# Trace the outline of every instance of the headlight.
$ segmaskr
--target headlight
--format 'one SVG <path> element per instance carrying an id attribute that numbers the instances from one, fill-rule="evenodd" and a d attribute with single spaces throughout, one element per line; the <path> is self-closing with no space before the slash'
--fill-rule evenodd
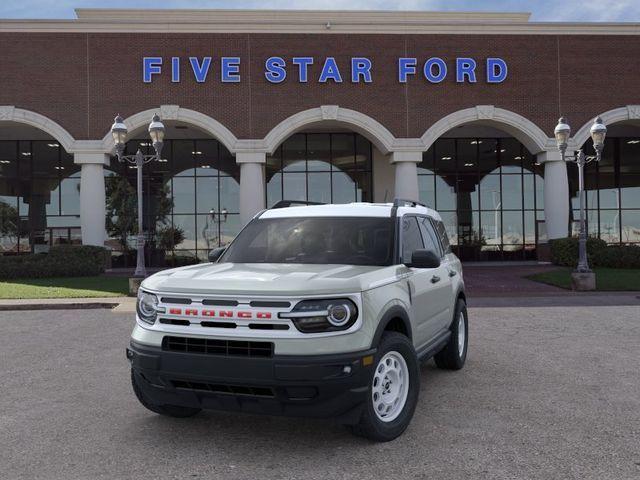
<path id="1" fill-rule="evenodd" d="M 291 312 L 280 313 L 278 317 L 291 319 L 298 330 L 305 333 L 310 333 L 327 332 L 345 330 L 351 327 L 356 321 L 358 313 L 357 308 L 353 301 L 343 298 L 338 299 L 306 300 L 298 303 Z"/>
<path id="2" fill-rule="evenodd" d="M 139 289 L 138 291 L 137 306 L 137 313 L 140 319 L 145 322 L 150 324 L 154 324 L 159 310 L 157 296 Z"/>

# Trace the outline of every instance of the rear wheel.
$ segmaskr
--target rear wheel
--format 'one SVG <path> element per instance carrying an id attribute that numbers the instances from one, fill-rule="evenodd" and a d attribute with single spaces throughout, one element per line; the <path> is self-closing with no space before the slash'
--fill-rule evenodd
<path id="1" fill-rule="evenodd" d="M 139 384 L 140 380 L 132 368 L 131 373 L 131 380 L 133 389 L 136 396 L 142 405 L 152 412 L 162 415 L 179 418 L 185 418 L 193 416 L 199 413 L 202 409 L 197 408 L 177 406 L 173 405 L 160 405 L 156 404 L 144 394 Z"/>
<path id="2" fill-rule="evenodd" d="M 449 341 L 446 345 L 434 358 L 436 364 L 440 369 L 459 370 L 464 366 L 466 360 L 468 343 L 468 317 L 466 303 L 460 298 L 457 303 L 453 321 L 450 328 L 451 334 Z"/>
<path id="3" fill-rule="evenodd" d="M 411 342 L 406 336 L 395 332 L 385 332 L 382 337 L 374 362 L 375 368 L 372 373 L 366 406 L 359 423 L 351 428 L 355 434 L 380 442 L 390 441 L 402 434 L 409 424 L 413 416 L 417 402 L 419 390 L 419 365 L 415 351 Z"/>

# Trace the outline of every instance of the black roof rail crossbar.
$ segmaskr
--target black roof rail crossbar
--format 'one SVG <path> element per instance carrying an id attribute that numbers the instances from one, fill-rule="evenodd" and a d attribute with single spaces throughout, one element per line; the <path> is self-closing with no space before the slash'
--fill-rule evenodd
<path id="1" fill-rule="evenodd" d="M 324 203 L 318 202 L 298 200 L 281 200 L 274 204 L 271 208 L 272 209 L 284 208 L 289 207 L 295 205 L 309 206 L 310 205 L 324 205 Z"/>
<path id="2" fill-rule="evenodd" d="M 427 205 L 421 202 L 412 200 L 402 199 L 396 198 L 393 203 L 394 208 L 395 207 L 406 206 L 407 204 L 411 206 L 422 206 L 428 209 Z"/>

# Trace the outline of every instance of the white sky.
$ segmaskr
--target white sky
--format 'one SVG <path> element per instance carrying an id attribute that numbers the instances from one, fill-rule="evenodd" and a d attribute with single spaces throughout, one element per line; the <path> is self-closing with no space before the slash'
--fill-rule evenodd
<path id="1" fill-rule="evenodd" d="M 615 21 L 640 22 L 640 0 L 464 0 L 266 0 L 260 1 L 240 0 L 143 0 L 4 0 L 0 2 L 0 18 L 75 18 L 74 8 L 158 8 L 159 4 L 163 8 L 233 8 L 274 9 L 327 9 L 368 10 L 425 10 L 440 11 L 463 10 L 505 12 L 532 12 L 532 21 Z"/>

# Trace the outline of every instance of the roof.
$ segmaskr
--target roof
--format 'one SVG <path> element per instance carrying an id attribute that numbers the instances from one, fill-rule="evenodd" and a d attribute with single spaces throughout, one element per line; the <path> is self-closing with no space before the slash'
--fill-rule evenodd
<path id="1" fill-rule="evenodd" d="M 260 216 L 261 219 L 303 217 L 390 217 L 393 206 L 393 203 L 372 203 L 359 202 L 347 204 L 330 204 L 320 205 L 298 206 L 266 210 Z M 398 207 L 398 214 L 403 215 L 409 213 L 421 213 L 435 218 L 440 220 L 440 215 L 434 210 L 420 206 L 411 207 L 407 206 Z"/>
<path id="2" fill-rule="evenodd" d="M 552 35 L 640 35 L 640 23 L 574 22 L 530 22 L 530 12 L 459 12 L 340 10 L 280 10 L 200 9 L 76 9 L 77 19 L 0 19 L 0 32 L 89 32 L 93 33 L 130 32 L 141 34 L 150 33 L 271 33 L 338 34 L 501 34 L 514 35 L 529 34 Z"/>

